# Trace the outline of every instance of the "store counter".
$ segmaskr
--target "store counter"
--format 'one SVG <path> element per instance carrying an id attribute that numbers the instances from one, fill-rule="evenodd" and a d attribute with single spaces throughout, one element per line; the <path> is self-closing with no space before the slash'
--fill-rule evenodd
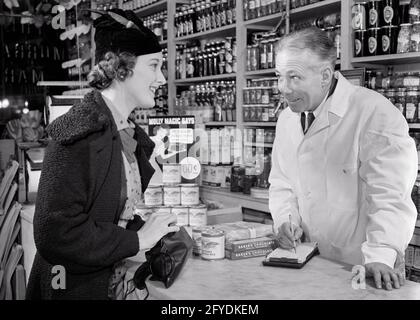
<path id="1" fill-rule="evenodd" d="M 161 281 L 147 281 L 147 285 L 151 299 L 190 300 L 239 300 L 243 299 L 258 300 L 303 299 L 374 300 L 403 299 L 420 300 L 420 284 L 409 281 L 401 288 L 390 291 L 374 289 L 372 279 L 367 279 L 366 289 L 352 289 L 352 266 L 339 263 L 316 256 L 301 269 L 293 269 L 262 266 L 263 257 L 238 260 L 230 260 L 226 259 L 215 261 L 208 261 L 195 257 L 188 260 L 178 278 L 170 288 L 166 289 Z M 128 273 L 133 274 L 138 266 L 138 262 L 129 269 Z"/>

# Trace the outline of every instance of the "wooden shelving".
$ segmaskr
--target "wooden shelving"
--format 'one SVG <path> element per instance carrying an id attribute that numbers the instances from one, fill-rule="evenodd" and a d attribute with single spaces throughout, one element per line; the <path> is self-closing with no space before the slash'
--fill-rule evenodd
<path id="1" fill-rule="evenodd" d="M 230 25 L 203 32 L 197 33 L 190 35 L 175 38 L 175 42 L 183 42 L 185 41 L 197 39 L 198 40 L 203 39 L 207 39 L 211 37 L 223 37 L 234 36 L 235 34 L 236 26 L 237 25 L 234 24 Z"/>
<path id="2" fill-rule="evenodd" d="M 308 17 L 308 13 L 309 11 L 311 16 L 316 17 L 317 15 L 324 14 L 327 12 L 331 12 L 335 10 L 340 10 L 341 4 L 341 0 L 325 0 L 316 3 L 290 10 L 288 18 L 298 20 L 304 17 Z M 269 26 L 274 27 L 280 20 L 283 15 L 287 15 L 287 12 L 283 11 L 285 12 L 281 12 L 245 21 L 244 25 L 251 29 L 253 25 L 258 26 Z"/>
<path id="3" fill-rule="evenodd" d="M 258 147 L 263 148 L 272 148 L 273 146 L 273 144 L 267 143 L 259 143 L 251 142 L 253 143 L 249 142 L 244 142 L 244 146 Z"/>
<path id="4" fill-rule="evenodd" d="M 327 13 L 332 12 L 336 10 L 339 11 L 341 7 L 341 0 L 325 0 L 316 3 L 305 6 L 290 10 L 290 18 L 291 20 L 295 19 L 299 20 L 303 17 L 308 18 L 308 13 L 310 13 L 310 16 L 315 17 L 319 15 L 324 15 Z"/>
<path id="5" fill-rule="evenodd" d="M 212 122 L 208 122 L 203 124 L 207 127 L 211 127 L 214 126 L 212 127 L 223 126 L 235 126 L 236 124 L 236 122 L 230 122 L 218 121 L 214 121 Z"/>
<path id="6" fill-rule="evenodd" d="M 88 86 L 88 82 L 86 81 L 44 81 L 39 81 L 37 84 L 37 86 L 62 86 L 73 87 L 77 87 L 81 86 L 84 87 Z"/>
<path id="7" fill-rule="evenodd" d="M 420 129 L 420 123 L 408 123 L 409 128 L 412 129 Z"/>
<path id="8" fill-rule="evenodd" d="M 243 125 L 247 127 L 274 127 L 276 126 L 276 122 L 243 122 Z"/>
<path id="9" fill-rule="evenodd" d="M 200 77 L 193 78 L 179 79 L 178 79 L 173 82 L 177 85 L 186 85 L 200 82 L 211 81 L 234 79 L 236 78 L 236 74 L 235 73 L 231 73 L 229 74 L 225 74 L 212 76 Z"/>
<path id="10" fill-rule="evenodd" d="M 167 9 L 167 0 L 161 0 L 154 3 L 144 7 L 134 10 L 134 12 L 138 15 L 142 17 L 148 16 L 158 12 L 163 11 Z"/>
<path id="11" fill-rule="evenodd" d="M 371 64 L 388 65 L 403 64 L 416 63 L 420 63 L 420 52 L 411 52 L 411 53 L 384 55 L 373 56 L 363 57 L 352 58 L 351 62 L 358 65 L 365 64 Z"/>
<path id="12" fill-rule="evenodd" d="M 271 69 L 265 69 L 253 71 L 249 71 L 245 72 L 245 75 L 248 76 L 266 76 L 275 75 L 275 69 L 273 68 Z"/>

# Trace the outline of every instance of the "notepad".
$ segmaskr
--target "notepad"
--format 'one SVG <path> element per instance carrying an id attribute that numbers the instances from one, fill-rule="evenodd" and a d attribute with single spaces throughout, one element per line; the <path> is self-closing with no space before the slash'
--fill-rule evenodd
<path id="1" fill-rule="evenodd" d="M 273 266 L 285 267 L 300 268 L 304 266 L 314 255 L 318 254 L 318 243 L 314 242 L 299 243 L 296 248 L 296 254 L 294 249 L 289 250 L 280 248 L 276 248 L 275 250 L 268 254 L 263 262 L 264 265 Z"/>

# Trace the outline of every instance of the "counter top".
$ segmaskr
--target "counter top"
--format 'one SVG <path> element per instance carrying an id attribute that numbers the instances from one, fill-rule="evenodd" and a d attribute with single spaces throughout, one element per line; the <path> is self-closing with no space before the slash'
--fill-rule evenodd
<path id="1" fill-rule="evenodd" d="M 264 257 L 236 260 L 227 260 L 208 261 L 195 257 L 189 259 L 178 278 L 170 288 L 166 289 L 161 281 L 147 281 L 147 286 L 151 297 L 155 299 L 192 300 L 240 300 L 244 299 L 257 300 L 305 299 L 370 300 L 393 300 L 401 299 L 420 300 L 420 284 L 408 280 L 403 287 L 390 291 L 374 289 L 372 279 L 367 279 L 366 289 L 356 290 L 352 288 L 352 266 L 339 263 L 317 256 L 310 261 L 301 269 L 293 269 L 263 266 L 261 263 Z M 132 267 L 129 272 L 134 274 L 136 268 Z"/>

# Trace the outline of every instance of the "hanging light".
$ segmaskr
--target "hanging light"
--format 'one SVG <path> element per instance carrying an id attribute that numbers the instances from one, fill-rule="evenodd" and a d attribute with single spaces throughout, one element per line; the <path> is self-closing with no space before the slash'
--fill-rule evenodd
<path id="1" fill-rule="evenodd" d="M 0 103 L 0 108 L 8 108 L 10 104 L 9 100 L 7 98 L 3 99 Z"/>
<path id="2" fill-rule="evenodd" d="M 23 114 L 28 114 L 29 113 L 29 109 L 25 107 L 22 111 Z"/>

